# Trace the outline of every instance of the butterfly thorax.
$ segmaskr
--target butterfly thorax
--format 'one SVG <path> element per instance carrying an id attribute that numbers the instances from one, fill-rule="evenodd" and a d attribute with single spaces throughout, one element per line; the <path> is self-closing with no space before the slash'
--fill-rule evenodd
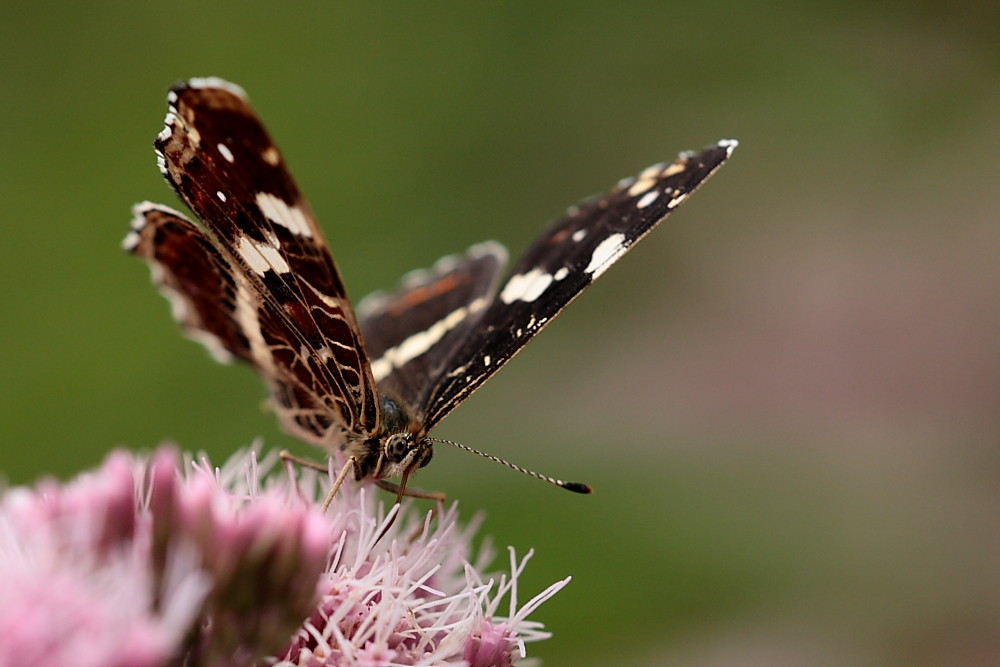
<path id="1" fill-rule="evenodd" d="M 380 424 L 377 434 L 355 445 L 347 444 L 346 451 L 357 458 L 357 479 L 384 479 L 399 476 L 406 472 L 427 465 L 432 458 L 432 447 L 423 426 L 403 403 L 390 396 L 382 395 L 380 399 Z"/>

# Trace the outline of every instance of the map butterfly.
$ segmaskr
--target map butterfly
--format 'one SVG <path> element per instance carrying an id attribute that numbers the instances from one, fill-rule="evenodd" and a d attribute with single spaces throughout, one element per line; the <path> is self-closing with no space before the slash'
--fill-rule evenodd
<path id="1" fill-rule="evenodd" d="M 252 365 L 268 384 L 273 405 L 284 430 L 331 453 L 342 449 L 347 458 L 331 495 L 351 472 L 356 480 L 371 480 L 402 495 L 410 473 L 430 462 L 433 440 L 448 442 L 573 491 L 589 493 L 589 485 L 544 477 L 456 443 L 430 438 L 428 432 L 505 364 L 562 309 L 686 199 L 728 159 L 738 142 L 724 139 L 698 153 L 682 153 L 675 161 L 652 166 L 603 195 L 572 207 L 533 242 L 502 281 L 507 251 L 495 241 L 475 245 L 463 254 L 446 257 L 429 270 L 408 273 L 395 291 L 368 297 L 354 310 L 319 227 L 278 151 L 240 87 L 220 79 L 206 78 L 179 83 L 169 91 L 165 126 L 154 142 L 159 169 L 175 192 L 200 221 L 200 226 L 167 206 L 146 202 L 135 205 L 131 229 L 122 246 L 149 262 L 155 284 L 171 302 L 175 318 L 188 336 L 204 344 L 218 361 L 238 360 Z M 399 486 L 387 480 L 399 476 Z"/>

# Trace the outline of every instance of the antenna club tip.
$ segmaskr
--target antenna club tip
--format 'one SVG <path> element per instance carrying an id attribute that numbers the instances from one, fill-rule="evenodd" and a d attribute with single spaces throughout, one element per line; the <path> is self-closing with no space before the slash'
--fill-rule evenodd
<path id="1" fill-rule="evenodd" d="M 587 484 L 579 482 L 564 482 L 559 485 L 563 488 L 576 493 L 585 494 L 589 494 L 593 492 L 593 490 L 591 486 Z"/>

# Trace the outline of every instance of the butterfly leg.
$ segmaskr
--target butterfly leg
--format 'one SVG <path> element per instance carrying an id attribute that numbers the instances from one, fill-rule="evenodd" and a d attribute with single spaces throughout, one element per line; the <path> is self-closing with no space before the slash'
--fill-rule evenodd
<path id="1" fill-rule="evenodd" d="M 345 480 L 349 472 L 353 469 L 357 477 L 359 473 L 358 460 L 355 456 L 349 457 L 336 478 L 321 507 L 322 512 L 326 512 L 329 508 L 338 490 Z"/>
<path id="2" fill-rule="evenodd" d="M 417 489 L 410 487 L 406 487 L 403 491 L 401 495 L 416 498 L 434 500 L 440 502 L 444 502 L 448 496 L 442 492 L 433 492 Z M 399 494 L 400 490 L 399 486 L 387 480 L 376 480 L 375 484 L 384 490 L 395 494 Z"/>
<path id="3" fill-rule="evenodd" d="M 354 469 L 357 477 L 358 471 L 358 458 L 351 456 L 346 462 L 338 474 L 321 507 L 322 511 L 326 512 L 329 508 L 338 490 L 345 480 L 349 472 Z M 285 450 L 280 452 L 280 458 L 284 461 L 325 473 L 329 471 L 328 466 L 311 460 L 299 457 Z"/>
<path id="4" fill-rule="evenodd" d="M 297 456 L 286 450 L 282 450 L 279 454 L 279 456 L 283 462 L 292 463 L 299 466 L 316 470 L 322 472 L 328 472 L 328 465 L 324 464 Z"/>

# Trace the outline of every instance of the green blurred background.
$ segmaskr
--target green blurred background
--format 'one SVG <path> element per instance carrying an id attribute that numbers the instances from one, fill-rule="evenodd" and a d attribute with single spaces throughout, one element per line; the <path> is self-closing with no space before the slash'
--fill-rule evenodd
<path id="1" fill-rule="evenodd" d="M 2 469 L 15 484 L 92 467 L 115 445 L 147 449 L 167 438 L 220 459 L 259 436 L 276 448 L 292 444 L 260 409 L 264 389 L 248 369 L 217 366 L 200 347 L 181 338 L 143 264 L 119 251 L 134 201 L 149 199 L 177 205 L 156 170 L 150 143 L 161 127 L 167 86 L 187 76 L 221 75 L 246 87 L 319 216 L 353 295 L 392 286 L 401 274 L 487 237 L 518 250 L 566 206 L 649 164 L 732 135 L 742 142 L 729 165 L 436 432 L 543 472 L 591 482 L 595 495 L 576 497 L 444 446 L 416 483 L 460 499 L 467 516 L 482 508 L 495 543 L 538 550 L 521 590 L 527 596 L 569 573 L 575 582 L 536 614 L 556 636 L 529 651 L 553 665 L 898 665 L 991 664 L 1000 658 L 1000 277 L 996 155 L 1000 137 L 1000 11 L 986 3 L 907 3 L 905 11 L 867 3 L 255 3 L 4 3 L 0 35 L 0 190 L 3 194 Z"/>

